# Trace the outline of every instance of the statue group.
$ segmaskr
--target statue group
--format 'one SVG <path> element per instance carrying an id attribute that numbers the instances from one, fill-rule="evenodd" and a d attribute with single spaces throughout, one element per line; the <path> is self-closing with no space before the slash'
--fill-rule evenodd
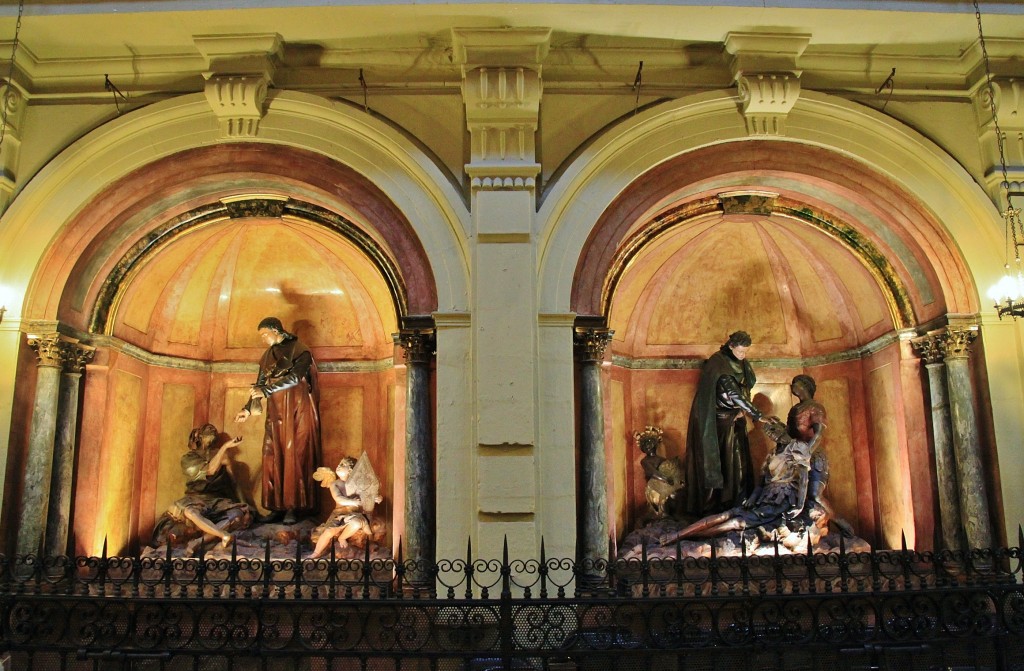
<path id="1" fill-rule="evenodd" d="M 333 469 L 321 465 L 321 454 L 317 368 L 310 351 L 274 317 L 268 317 L 258 324 L 258 334 L 267 348 L 261 359 L 256 383 L 251 388 L 248 401 L 235 418 L 238 423 L 257 415 L 265 418 L 261 468 L 262 494 L 261 505 L 268 512 L 260 516 L 239 485 L 234 455 L 243 439 L 229 437 L 209 423 L 192 430 L 186 452 L 180 460 L 186 491 L 157 521 L 148 553 L 159 554 L 167 552 L 192 556 L 200 553 L 232 550 L 244 555 L 262 552 L 268 543 L 287 556 L 295 556 L 295 544 L 312 546 L 311 558 L 320 558 L 332 553 L 337 558 L 360 556 L 372 545 L 374 557 L 388 553 L 383 547 L 386 528 L 371 518 L 375 505 L 381 502 L 380 483 L 366 452 L 357 459 L 348 455 Z M 317 525 L 318 483 L 330 491 L 336 506 L 324 522 Z"/>
<path id="2" fill-rule="evenodd" d="M 689 419 L 684 459 L 660 457 L 662 430 L 651 426 L 636 434 L 646 485 L 648 512 L 642 527 L 625 538 L 620 558 L 639 555 L 642 545 L 648 546 L 648 556 L 707 555 L 710 542 L 721 542 L 735 549 L 741 542 L 750 554 L 762 547 L 793 552 L 814 549 L 832 524 L 846 538 L 854 538 L 851 526 L 835 514 L 823 492 L 828 481 L 828 460 L 821 443 L 827 423 L 827 410 L 815 399 L 816 381 L 806 374 L 793 377 L 789 390 L 797 400 L 785 421 L 763 415 L 750 400 L 756 377 L 746 357 L 752 342 L 749 335 L 741 331 L 731 334 L 725 344 L 703 364 Z M 747 416 L 761 426 L 772 445 L 758 477 L 754 478 L 747 432 Z"/>

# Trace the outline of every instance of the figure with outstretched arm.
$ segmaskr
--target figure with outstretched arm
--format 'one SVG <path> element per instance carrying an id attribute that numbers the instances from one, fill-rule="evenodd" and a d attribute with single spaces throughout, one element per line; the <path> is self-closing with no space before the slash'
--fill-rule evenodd
<path id="1" fill-rule="evenodd" d="M 245 501 L 233 469 L 233 452 L 242 441 L 241 437 L 225 440 L 213 425 L 205 424 L 191 431 L 189 438 L 189 449 L 179 462 L 186 480 L 185 495 L 173 503 L 156 524 L 154 531 L 155 543 L 172 542 L 205 535 L 218 539 L 224 547 L 231 543 L 235 531 L 250 526 L 253 510 Z"/>
<path id="2" fill-rule="evenodd" d="M 802 524 L 799 520 L 808 501 L 809 476 L 813 456 L 818 448 L 825 428 L 826 415 L 823 406 L 813 399 L 817 384 L 809 375 L 797 375 L 791 383 L 791 392 L 800 400 L 790 411 L 785 425 L 776 419 L 766 421 L 766 432 L 776 443 L 775 449 L 766 458 L 759 484 L 741 504 L 729 510 L 706 516 L 676 533 L 668 534 L 661 539 L 661 545 L 668 545 L 681 539 L 719 536 L 727 532 L 776 524 Z"/>
<path id="3" fill-rule="evenodd" d="M 298 513 L 312 514 L 317 508 L 317 495 L 312 476 L 316 464 L 320 462 L 321 443 L 319 411 L 319 389 L 316 366 L 310 351 L 295 335 L 286 331 L 278 318 L 268 317 L 258 324 L 258 334 L 267 349 L 261 358 L 258 378 L 251 390 L 249 401 L 235 417 L 235 422 L 246 422 L 252 415 L 264 414 L 265 426 L 262 454 L 262 506 L 270 512 L 258 521 L 294 523 Z"/>
<path id="4" fill-rule="evenodd" d="M 761 422 L 762 414 L 751 402 L 751 390 L 757 380 L 747 356 L 753 340 L 746 332 L 738 331 L 731 334 L 721 348 L 704 362 L 691 408 L 686 441 L 685 478 L 687 485 L 685 508 L 690 515 L 700 515 L 732 508 L 749 495 L 754 484 L 747 430 L 746 416 Z"/>

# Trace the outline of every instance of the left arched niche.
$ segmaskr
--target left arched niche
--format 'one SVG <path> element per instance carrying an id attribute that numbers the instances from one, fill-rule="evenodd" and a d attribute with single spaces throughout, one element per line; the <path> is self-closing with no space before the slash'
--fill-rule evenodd
<path id="1" fill-rule="evenodd" d="M 37 272 L 30 300 L 35 314 L 55 313 L 61 324 L 83 335 L 99 348 L 85 378 L 72 524 L 76 552 L 99 553 L 105 539 L 110 553 L 134 552 L 149 540 L 155 518 L 184 491 L 179 464 L 191 427 L 207 422 L 244 439 L 238 453 L 244 485 L 258 505 L 262 422 L 233 423 L 232 418 L 246 398 L 262 348 L 255 326 L 265 316 L 277 316 L 311 348 L 321 370 L 321 415 L 324 465 L 334 466 L 342 456 L 368 452 L 382 482 L 385 501 L 376 513 L 400 532 L 402 478 L 404 419 L 401 368 L 395 368 L 392 337 L 403 318 L 436 310 L 436 290 L 424 253 L 404 215 L 361 175 L 323 156 L 289 148 L 255 144 L 218 146 L 182 152 L 126 177 L 88 204 L 63 231 Z M 333 507 L 324 490 L 320 516 Z"/>

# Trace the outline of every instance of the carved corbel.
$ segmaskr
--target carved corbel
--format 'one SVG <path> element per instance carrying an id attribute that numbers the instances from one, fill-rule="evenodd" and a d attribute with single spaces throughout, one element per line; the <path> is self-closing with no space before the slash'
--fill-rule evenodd
<path id="1" fill-rule="evenodd" d="M 1003 150 L 1008 170 L 1009 191 L 1018 192 L 1024 189 L 1024 169 L 1018 166 L 1024 165 L 1024 80 L 1011 77 L 993 77 L 992 90 L 994 94 L 994 107 L 1003 136 Z M 986 188 L 997 204 L 1003 178 L 1001 171 L 1000 151 L 996 131 L 996 120 L 993 114 L 993 97 L 986 80 L 983 76 L 975 86 L 972 100 L 978 122 L 978 137 L 985 163 Z"/>
<path id="2" fill-rule="evenodd" d="M 264 104 L 282 46 L 281 37 L 276 34 L 224 36 L 198 36 L 194 38 L 195 45 L 207 60 L 205 93 L 212 110 L 219 120 L 222 138 L 229 139 L 249 138 L 257 136 L 260 122 L 264 114 Z"/>
<path id="3" fill-rule="evenodd" d="M 22 125 L 27 96 L 25 91 L 15 82 L 0 85 L 0 100 L 5 116 L 2 150 L 0 150 L 0 213 L 4 212 L 11 201 L 14 192 L 21 145 Z"/>
<path id="4" fill-rule="evenodd" d="M 548 52 L 551 29 L 525 28 L 513 29 L 453 30 L 453 60 L 462 66 L 462 90 L 466 111 L 467 126 L 471 137 L 471 161 L 466 167 L 473 189 L 532 190 L 541 167 L 536 161 L 535 137 L 538 124 L 542 87 L 542 62 Z"/>
<path id="5" fill-rule="evenodd" d="M 748 134 L 754 136 L 780 136 L 785 134 L 785 119 L 799 98 L 801 70 L 797 66 L 797 62 L 810 40 L 810 35 L 759 33 L 728 33 L 725 45 L 732 58 L 730 65 L 736 84 Z"/>

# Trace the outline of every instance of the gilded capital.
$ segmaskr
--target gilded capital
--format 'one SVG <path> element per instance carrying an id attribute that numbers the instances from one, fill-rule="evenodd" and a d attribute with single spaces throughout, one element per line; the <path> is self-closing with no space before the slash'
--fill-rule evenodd
<path id="1" fill-rule="evenodd" d="M 63 350 L 66 344 L 58 333 L 47 333 L 45 334 L 29 334 L 27 337 L 27 344 L 36 352 L 37 358 L 37 365 L 41 367 L 50 367 L 61 368 L 63 364 L 64 358 Z"/>
<path id="2" fill-rule="evenodd" d="M 950 327 L 941 336 L 946 359 L 953 359 L 968 358 L 970 354 L 970 345 L 976 338 L 979 332 L 974 328 L 967 328 L 963 327 L 955 328 Z"/>
<path id="3" fill-rule="evenodd" d="M 403 348 L 408 363 L 428 364 L 436 353 L 436 336 L 434 332 L 417 329 L 404 330 L 394 335 L 395 342 Z"/>
<path id="4" fill-rule="evenodd" d="M 939 364 L 943 362 L 946 355 L 942 334 L 930 334 L 922 338 L 910 341 L 911 346 L 916 354 L 927 364 Z"/>
<path id="5" fill-rule="evenodd" d="M 67 373 L 78 374 L 82 373 L 85 367 L 92 359 L 95 353 L 95 347 L 93 347 L 79 343 L 69 343 L 65 349 L 65 369 Z"/>
<path id="6" fill-rule="evenodd" d="M 577 328 L 574 332 L 574 346 L 581 361 L 588 363 L 599 362 L 603 361 L 606 348 L 611 341 L 614 331 L 609 329 L 599 328 Z"/>

